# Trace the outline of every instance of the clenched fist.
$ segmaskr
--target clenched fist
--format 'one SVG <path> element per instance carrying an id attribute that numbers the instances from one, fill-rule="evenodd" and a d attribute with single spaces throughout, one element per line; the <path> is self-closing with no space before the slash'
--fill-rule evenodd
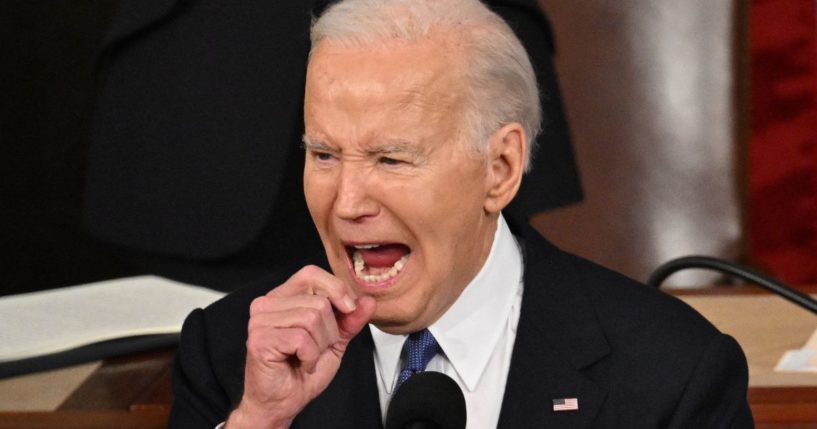
<path id="1" fill-rule="evenodd" d="M 229 417 L 226 427 L 230 429 L 245 428 L 275 428 L 288 427 L 294 418 L 306 405 L 326 388 L 336 373 L 349 341 L 360 331 L 374 313 L 376 302 L 370 297 L 354 298 L 344 283 L 333 275 L 315 266 L 308 266 L 303 268 L 285 282 L 264 296 L 255 299 L 250 308 L 243 398 L 238 407 Z"/>

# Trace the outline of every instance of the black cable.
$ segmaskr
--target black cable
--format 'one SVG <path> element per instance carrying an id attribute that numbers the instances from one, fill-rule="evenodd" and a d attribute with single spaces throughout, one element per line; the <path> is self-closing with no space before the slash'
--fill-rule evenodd
<path id="1" fill-rule="evenodd" d="M 746 267 L 729 261 L 707 256 L 688 256 L 671 260 L 658 267 L 647 280 L 648 285 L 658 288 L 664 280 L 674 273 L 687 268 L 708 269 L 732 275 L 756 284 L 812 312 L 817 314 L 817 300 L 790 287 L 770 277 Z"/>

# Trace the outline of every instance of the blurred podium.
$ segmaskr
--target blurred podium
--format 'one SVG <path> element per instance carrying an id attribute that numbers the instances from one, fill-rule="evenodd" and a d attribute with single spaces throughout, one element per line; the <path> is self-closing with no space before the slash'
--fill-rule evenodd
<path id="1" fill-rule="evenodd" d="M 170 374 L 174 350 L 167 349 L 132 355 L 65 369 L 0 380 L 0 429 L 66 428 L 70 429 L 133 428 L 145 429 L 164 428 L 171 401 Z M 817 328 L 817 317 L 775 296 L 753 288 L 709 288 L 672 292 L 698 310 L 723 331 L 735 337 L 743 348 L 749 361 L 750 377 L 749 399 L 757 426 L 761 429 L 796 428 L 817 428 L 817 373 L 783 373 L 772 370 L 786 351 L 801 348 Z M 804 287 L 811 294 L 817 293 L 817 287 Z"/>
<path id="2" fill-rule="evenodd" d="M 695 290 L 676 290 L 672 292 L 696 309 L 722 331 L 736 338 L 747 356 L 750 376 L 749 402 L 758 428 L 817 428 L 817 372 L 778 372 L 773 370 L 785 352 L 802 348 L 817 329 L 817 316 L 777 296 L 756 288 L 715 287 Z M 817 292 L 817 285 L 799 287 L 798 289 L 814 296 Z"/>
<path id="3" fill-rule="evenodd" d="M 0 380 L 0 429 L 43 429 L 50 428 L 77 429 L 98 429 L 107 428 L 130 429 L 156 429 L 165 427 L 172 397 L 170 382 L 170 372 L 175 349 L 171 348 L 106 359 L 108 360 Z"/>

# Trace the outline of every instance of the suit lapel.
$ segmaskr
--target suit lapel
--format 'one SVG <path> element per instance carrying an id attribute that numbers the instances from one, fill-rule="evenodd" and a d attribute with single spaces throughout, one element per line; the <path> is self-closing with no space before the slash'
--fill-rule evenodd
<path id="1" fill-rule="evenodd" d="M 382 428 L 382 421 L 373 355 L 373 342 L 368 326 L 351 341 L 344 356 L 339 371 L 329 386 L 302 411 L 295 420 L 293 427 L 306 429 L 339 428 Z"/>
<path id="2" fill-rule="evenodd" d="M 573 428 L 590 427 L 607 394 L 581 372 L 606 356 L 611 350 L 595 317 L 592 307 L 583 294 L 583 287 L 566 279 L 578 277 L 565 275 L 571 268 L 561 263 L 560 252 L 528 227 L 524 234 L 526 247 L 524 295 L 510 369 L 506 386 L 498 427 L 552 428 L 567 427 Z M 553 411 L 553 399 L 577 398 L 578 411 Z"/>
<path id="3" fill-rule="evenodd" d="M 515 343 L 498 425 L 502 428 L 586 428 L 590 427 L 606 398 L 606 391 L 587 378 L 583 372 L 611 352 L 590 304 L 583 293 L 583 285 L 567 280 L 582 277 L 574 273 L 568 274 L 573 268 L 565 264 L 560 251 L 548 243 L 529 227 L 525 231 L 525 288 Z M 337 375 L 327 389 L 307 406 L 294 422 L 294 427 L 305 429 L 332 427 L 353 428 L 382 428 L 371 334 L 367 326 L 350 344 Z M 578 411 L 553 411 L 553 399 L 577 398 Z"/>

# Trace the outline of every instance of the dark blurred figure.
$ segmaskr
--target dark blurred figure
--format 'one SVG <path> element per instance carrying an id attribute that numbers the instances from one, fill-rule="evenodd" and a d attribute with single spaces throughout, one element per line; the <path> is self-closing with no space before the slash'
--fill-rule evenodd
<path id="1" fill-rule="evenodd" d="M 128 266 L 110 253 L 107 247 L 91 239 L 80 229 L 88 126 L 94 98 L 95 55 L 116 6 L 113 0 L 64 1 L 48 0 L 0 1 L 0 295 L 67 285 L 130 273 Z"/>
<path id="2" fill-rule="evenodd" d="M 20 193 L 43 207 L 44 218 L 27 220 L 28 226 L 19 229 L 11 225 L 25 213 L 12 214 L 5 223 L 31 248 L 21 254 L 4 246 L 12 264 L 8 281 L 19 289 L 51 287 L 115 276 L 154 273 L 183 281 L 226 290 L 322 249 L 302 197 L 302 97 L 310 20 L 327 5 L 325 0 L 288 2 L 203 0 L 121 0 L 111 16 L 111 1 L 85 7 L 86 24 L 60 22 L 66 27 L 87 33 L 81 53 L 72 45 L 75 62 L 85 61 L 78 93 L 83 98 L 70 122 L 75 140 L 63 140 L 61 131 L 29 142 L 36 147 L 57 147 L 71 152 L 73 158 L 61 169 L 35 162 L 16 166 L 20 182 L 12 185 L 11 206 L 16 208 Z M 530 51 L 544 97 L 545 130 L 541 136 L 533 167 L 509 213 L 519 218 L 581 200 L 581 191 L 552 61 L 553 43 L 550 28 L 534 0 L 496 0 L 487 2 L 510 23 Z M 49 210 L 48 185 L 25 190 L 25 180 L 39 181 L 52 175 L 59 184 L 64 176 L 73 181 L 71 192 L 59 194 L 72 213 L 64 217 L 61 209 Z M 39 7 L 22 4 L 8 8 L 48 10 L 53 21 L 78 12 L 69 9 L 74 3 L 39 2 Z M 83 176 L 86 180 L 82 223 L 99 242 L 79 232 L 79 202 Z M 91 91 L 94 75 L 90 68 L 93 49 L 99 51 L 96 92 Z M 59 76 L 43 76 L 39 86 L 64 84 Z M 38 130 L 51 124 L 28 118 L 30 129 Z M 33 32 L 32 26 L 18 23 L 11 26 L 18 33 Z M 96 94 L 94 117 L 89 127 L 90 94 Z M 53 43 L 50 55 L 73 55 Z M 86 129 L 90 138 L 87 162 L 84 156 Z M 19 135 L 14 145 L 28 149 Z M 103 39 L 100 31 L 113 16 Z M 20 70 L 18 79 L 27 79 L 26 70 Z M 26 94 L 11 103 L 25 103 Z M 31 273 L 53 271 L 53 276 Z"/>

